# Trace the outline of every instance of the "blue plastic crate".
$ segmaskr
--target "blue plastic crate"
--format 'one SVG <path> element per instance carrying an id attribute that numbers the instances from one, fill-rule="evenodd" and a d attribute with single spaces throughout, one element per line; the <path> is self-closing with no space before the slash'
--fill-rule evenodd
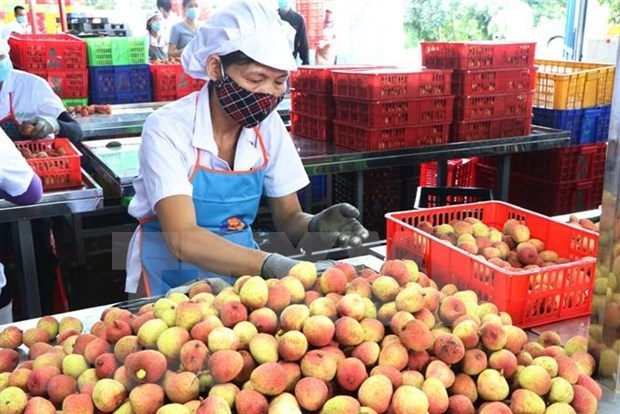
<path id="1" fill-rule="evenodd" d="M 310 176 L 311 196 L 313 201 L 322 200 L 327 196 L 327 176 L 325 175 Z M 298 197 L 300 202 L 303 206 L 305 199 L 305 189 L 301 189 L 303 190 L 298 191 Z"/>
<path id="2" fill-rule="evenodd" d="M 558 110 L 534 107 L 532 124 L 571 131 L 571 145 L 575 145 L 590 144 L 607 140 L 609 124 L 610 110 L 611 104 L 588 108 L 567 110 Z"/>
<path id="3" fill-rule="evenodd" d="M 149 65 L 125 65 L 123 66 L 102 66 L 89 68 L 89 96 L 91 104 L 114 104 L 129 103 L 152 102 L 152 96 L 151 77 Z"/>
<path id="4" fill-rule="evenodd" d="M 603 105 L 598 107 L 601 109 L 601 116 L 597 125 L 597 132 L 596 134 L 597 142 L 605 142 L 608 140 L 610 120 L 611 114 L 611 105 Z"/>

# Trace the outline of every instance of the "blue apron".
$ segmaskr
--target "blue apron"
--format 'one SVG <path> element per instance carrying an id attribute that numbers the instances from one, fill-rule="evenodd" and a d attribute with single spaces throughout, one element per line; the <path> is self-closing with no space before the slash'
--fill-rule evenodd
<path id="1" fill-rule="evenodd" d="M 4 118 L 0 120 L 0 127 L 12 141 L 22 140 L 26 139 L 20 132 L 21 123 L 16 118 L 13 106 L 13 95 L 12 91 L 9 95 L 9 105 L 10 111 L 8 115 Z"/>
<path id="2" fill-rule="evenodd" d="M 258 245 L 253 238 L 251 226 L 257 214 L 262 193 L 265 170 L 268 160 L 263 141 L 258 128 L 255 128 L 264 163 L 259 168 L 246 171 L 228 171 L 211 169 L 200 165 L 201 150 L 198 150 L 196 164 L 189 179 L 193 186 L 192 196 L 198 225 L 203 228 L 223 237 L 232 242 L 245 247 L 257 249 Z M 235 279 L 229 275 L 218 275 L 177 259 L 171 253 L 163 236 L 159 220 L 155 217 L 141 222 L 141 241 L 142 281 L 147 296 L 164 294 L 170 289 L 197 278 L 218 277 L 232 284 Z"/>

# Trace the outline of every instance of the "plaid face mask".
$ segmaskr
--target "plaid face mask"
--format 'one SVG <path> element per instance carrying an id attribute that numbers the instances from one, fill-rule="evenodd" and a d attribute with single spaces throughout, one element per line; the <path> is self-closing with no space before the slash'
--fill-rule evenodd
<path id="1" fill-rule="evenodd" d="M 244 89 L 227 75 L 225 75 L 223 80 L 217 82 L 215 88 L 220 103 L 227 114 L 235 121 L 245 128 L 252 128 L 256 126 L 261 122 L 277 107 L 284 97 L 283 95 L 276 96 L 264 93 L 253 93 Z"/>

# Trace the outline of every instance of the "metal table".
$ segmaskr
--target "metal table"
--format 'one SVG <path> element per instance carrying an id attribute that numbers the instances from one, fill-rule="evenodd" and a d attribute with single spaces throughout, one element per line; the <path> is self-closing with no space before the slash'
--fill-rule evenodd
<path id="1" fill-rule="evenodd" d="M 312 175 L 352 172 L 357 172 L 358 189 L 363 189 L 363 171 L 370 169 L 410 165 L 428 161 L 439 161 L 438 178 L 438 185 L 445 184 L 447 160 L 455 158 L 487 155 L 499 157 L 499 162 L 496 198 L 503 200 L 507 199 L 510 170 L 510 156 L 515 153 L 545 150 L 567 146 L 570 141 L 570 132 L 538 126 L 533 126 L 531 134 L 524 136 L 478 141 L 451 143 L 439 145 L 380 151 L 358 151 L 338 146 L 331 142 L 322 142 L 296 136 L 292 136 L 308 175 Z M 104 140 L 84 141 L 82 149 L 85 155 L 93 164 L 94 168 L 104 181 L 115 189 L 121 197 L 133 194 L 132 181 L 138 171 L 138 160 L 137 153 L 140 141 L 139 136 L 113 139 L 122 143 L 121 147 L 112 149 L 105 147 L 111 139 Z M 357 198 L 358 206 L 362 209 L 362 192 L 358 191 Z M 310 190 L 305 199 L 310 206 L 311 196 Z"/>
<path id="2" fill-rule="evenodd" d="M 19 284 L 20 298 L 24 306 L 24 313 L 26 317 L 32 318 L 41 316 L 41 307 L 39 295 L 39 288 L 32 232 L 31 221 L 36 218 L 53 217 L 78 213 L 93 211 L 103 206 L 103 192 L 101 187 L 83 170 L 83 186 L 79 188 L 45 192 L 40 202 L 33 205 L 19 206 L 0 198 L 0 222 L 11 222 L 15 249 L 17 256 L 17 262 L 20 263 L 17 279 Z"/>

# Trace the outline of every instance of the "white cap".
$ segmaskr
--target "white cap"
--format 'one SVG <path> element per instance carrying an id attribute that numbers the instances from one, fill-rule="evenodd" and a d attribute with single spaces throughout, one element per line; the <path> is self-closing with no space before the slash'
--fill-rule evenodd
<path id="1" fill-rule="evenodd" d="M 9 44 L 7 40 L 1 37 L 0 38 L 0 56 L 9 54 L 10 48 Z"/>
<path id="2" fill-rule="evenodd" d="M 206 62 L 208 57 L 212 55 L 222 56 L 239 50 L 258 63 L 280 70 L 293 71 L 297 69 L 297 64 L 292 54 L 295 31 L 288 23 L 282 21 L 276 11 L 271 9 L 260 2 L 252 0 L 235 2 L 217 12 L 202 26 L 198 28 L 196 37 L 184 48 L 182 55 L 182 63 L 185 71 L 191 76 L 198 79 L 208 79 L 206 71 Z"/>
<path id="3" fill-rule="evenodd" d="M 146 18 L 146 22 L 147 22 L 152 18 L 156 16 L 161 16 L 161 12 L 160 14 L 159 10 L 153 10 L 148 12 L 147 11 Z"/>

